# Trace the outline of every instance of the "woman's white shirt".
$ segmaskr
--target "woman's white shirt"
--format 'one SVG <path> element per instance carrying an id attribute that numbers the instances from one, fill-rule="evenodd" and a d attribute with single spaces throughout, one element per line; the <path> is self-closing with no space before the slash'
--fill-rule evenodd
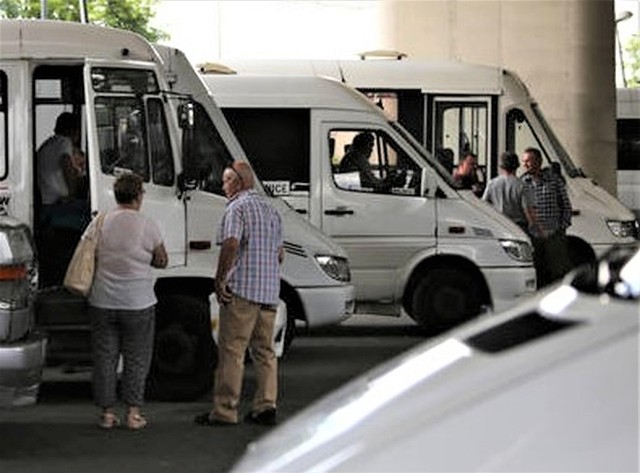
<path id="1" fill-rule="evenodd" d="M 91 306 L 107 309 L 142 310 L 157 303 L 154 291 L 155 278 L 151 264 L 154 248 L 163 243 L 162 235 L 156 223 L 136 210 L 118 208 L 109 211 L 104 218 L 97 250 L 97 261 L 94 282 L 88 299 Z"/>

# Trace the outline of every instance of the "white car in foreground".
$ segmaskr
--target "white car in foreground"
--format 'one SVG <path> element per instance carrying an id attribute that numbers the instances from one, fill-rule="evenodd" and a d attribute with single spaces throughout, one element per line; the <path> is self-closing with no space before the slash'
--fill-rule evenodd
<path id="1" fill-rule="evenodd" d="M 486 316 L 417 347 L 345 385 L 249 446 L 245 455 L 235 466 L 233 472 L 300 472 L 341 471 L 351 472 L 540 471 L 637 471 L 639 463 L 638 409 L 639 395 L 640 248 L 613 250 L 597 264 L 572 273 L 562 282 L 513 309 L 498 315 Z"/>

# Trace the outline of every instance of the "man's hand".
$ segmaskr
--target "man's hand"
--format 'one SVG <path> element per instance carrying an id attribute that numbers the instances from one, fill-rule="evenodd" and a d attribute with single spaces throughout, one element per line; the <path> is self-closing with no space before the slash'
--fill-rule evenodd
<path id="1" fill-rule="evenodd" d="M 225 305 L 232 301 L 232 294 L 227 285 L 225 280 L 217 278 L 215 282 L 215 287 L 216 299 L 220 305 Z"/>
<path id="2" fill-rule="evenodd" d="M 237 256 L 239 245 L 239 241 L 235 238 L 231 237 L 226 239 L 222 242 L 214 286 L 217 300 L 220 305 L 223 305 L 231 302 L 232 294 L 227 284 L 227 276 L 234 263 Z"/>

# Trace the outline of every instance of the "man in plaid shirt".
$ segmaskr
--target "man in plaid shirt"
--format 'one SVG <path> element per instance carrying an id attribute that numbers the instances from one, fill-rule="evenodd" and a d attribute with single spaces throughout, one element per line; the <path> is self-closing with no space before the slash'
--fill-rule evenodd
<path id="1" fill-rule="evenodd" d="M 213 410 L 197 416 L 194 421 L 200 425 L 234 425 L 238 423 L 238 408 L 243 380 L 245 351 L 250 346 L 256 369 L 257 386 L 251 410 L 245 418 L 246 422 L 265 425 L 276 424 L 277 362 L 272 339 L 280 287 L 280 266 L 284 256 L 281 218 L 275 208 L 261 195 L 254 190 L 253 172 L 246 162 L 237 161 L 223 171 L 223 189 L 229 200 L 220 226 L 218 239 L 221 247 L 215 283 L 215 290 L 220 309 L 220 320 L 218 340 L 218 365 L 215 375 L 213 402 Z"/>
<path id="2" fill-rule="evenodd" d="M 572 210 L 565 184 L 561 176 L 549 168 L 542 169 L 542 156 L 540 150 L 536 148 L 528 148 L 524 151 L 522 161 L 527 172 L 521 177 L 524 183 L 530 190 L 535 197 L 535 209 L 540 229 L 538 233 L 532 235 L 532 242 L 534 246 L 534 261 L 538 283 L 538 287 L 542 287 L 562 277 L 571 267 L 566 236 L 566 230 L 571 224 L 571 218 Z"/>

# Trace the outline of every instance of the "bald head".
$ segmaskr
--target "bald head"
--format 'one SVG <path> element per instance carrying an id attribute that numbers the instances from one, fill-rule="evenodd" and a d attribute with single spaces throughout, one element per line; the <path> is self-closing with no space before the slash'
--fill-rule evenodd
<path id="1" fill-rule="evenodd" d="M 235 161 L 224 170 L 222 178 L 223 182 L 223 189 L 227 197 L 231 198 L 240 192 L 244 190 L 252 189 L 254 186 L 254 180 L 251 168 L 247 162 L 241 161 Z"/>
<path id="2" fill-rule="evenodd" d="M 234 161 L 231 166 L 234 171 L 236 172 L 240 179 L 241 183 L 241 189 L 243 190 L 250 189 L 254 187 L 254 179 L 252 170 L 249 164 L 245 161 Z"/>

